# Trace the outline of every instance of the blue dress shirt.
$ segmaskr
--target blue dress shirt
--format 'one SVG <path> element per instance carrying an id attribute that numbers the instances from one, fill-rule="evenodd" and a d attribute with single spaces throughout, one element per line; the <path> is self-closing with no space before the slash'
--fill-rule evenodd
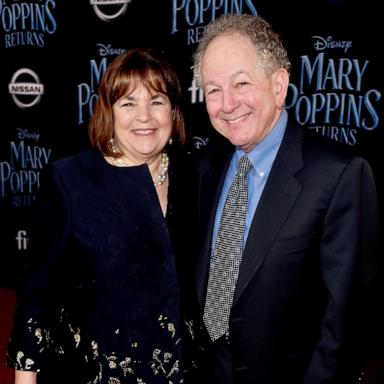
<path id="1" fill-rule="evenodd" d="M 246 243 L 251 223 L 272 166 L 284 135 L 288 118 L 287 112 L 284 108 L 275 126 L 271 131 L 251 152 L 247 153 L 249 159 L 253 166 L 247 174 L 248 194 L 248 207 L 245 226 L 244 239 L 244 244 Z M 242 150 L 237 148 L 233 155 L 228 169 L 223 187 L 217 209 L 213 231 L 212 245 L 211 254 L 212 254 L 217 235 L 219 225 L 226 197 L 236 174 L 238 161 L 241 156 L 246 153 Z"/>

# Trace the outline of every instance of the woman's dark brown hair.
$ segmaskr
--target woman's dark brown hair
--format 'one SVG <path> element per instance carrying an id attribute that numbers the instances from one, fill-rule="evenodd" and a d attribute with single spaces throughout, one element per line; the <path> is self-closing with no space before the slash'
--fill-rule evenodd
<path id="1" fill-rule="evenodd" d="M 114 130 L 113 112 L 112 107 L 115 102 L 123 96 L 132 93 L 138 85 L 142 84 L 147 87 L 150 92 L 166 94 L 171 102 L 173 113 L 173 124 L 171 136 L 173 141 L 177 141 L 181 143 L 185 143 L 185 135 L 184 120 L 181 109 L 181 88 L 179 80 L 176 73 L 170 63 L 164 58 L 151 49 L 134 48 L 126 51 L 115 58 L 108 67 L 100 83 L 98 97 L 89 125 L 89 139 L 92 146 L 97 149 L 105 156 L 119 157 L 119 153 L 114 153 L 109 141 L 113 138 Z"/>

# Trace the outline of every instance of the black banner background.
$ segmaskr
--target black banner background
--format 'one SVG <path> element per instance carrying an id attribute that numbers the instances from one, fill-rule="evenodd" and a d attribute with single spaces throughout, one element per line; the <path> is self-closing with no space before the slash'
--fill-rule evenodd
<path id="1" fill-rule="evenodd" d="M 0 213 L 3 228 L 0 233 L 0 286 L 13 287 L 28 253 L 28 211 L 38 189 L 39 172 L 48 162 L 87 147 L 87 125 L 96 96 L 98 82 L 108 63 L 122 50 L 134 46 L 151 46 L 164 51 L 174 63 L 182 80 L 188 133 L 196 150 L 208 141 L 213 132 L 206 115 L 205 107 L 197 86 L 192 81 L 191 56 L 204 26 L 223 12 L 257 13 L 266 18 L 283 37 L 293 63 L 291 83 L 301 101 L 292 102 L 288 113 L 307 128 L 350 147 L 368 159 L 374 169 L 381 203 L 383 199 L 383 178 L 381 146 L 383 142 L 383 102 L 384 78 L 382 74 L 381 47 L 382 23 L 378 6 L 366 1 L 356 5 L 354 1 L 330 0 L 311 2 L 283 2 L 267 0 L 127 0 L 117 4 L 85 0 L 74 2 L 59 0 L 2 0 L 0 7 L 0 55 L 1 59 L 0 86 Z M 28 84 L 26 88 L 32 94 L 13 94 L 16 88 L 11 86 L 22 82 Z M 321 99 L 331 103 L 315 114 L 314 101 L 321 103 Z M 303 121 L 307 113 L 315 117 L 310 121 Z M 351 112 L 348 119 L 347 113 L 342 114 L 341 108 Z M 335 113 L 332 109 L 338 100 L 339 104 Z M 39 94 L 39 85 L 44 87 L 43 93 Z"/>

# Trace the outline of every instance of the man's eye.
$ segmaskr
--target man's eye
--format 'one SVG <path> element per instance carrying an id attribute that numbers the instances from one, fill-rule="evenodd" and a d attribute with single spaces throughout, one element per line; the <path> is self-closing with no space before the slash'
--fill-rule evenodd
<path id="1" fill-rule="evenodd" d="M 220 91 L 218 90 L 220 89 L 215 88 L 213 89 L 211 89 L 207 91 L 207 94 L 210 95 L 214 94 Z"/>

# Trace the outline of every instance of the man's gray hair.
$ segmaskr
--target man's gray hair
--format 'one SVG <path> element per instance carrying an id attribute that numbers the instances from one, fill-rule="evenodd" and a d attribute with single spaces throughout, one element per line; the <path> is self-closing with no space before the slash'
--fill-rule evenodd
<path id="1" fill-rule="evenodd" d="M 203 34 L 193 56 L 193 70 L 195 79 L 200 83 L 201 71 L 201 63 L 202 57 L 210 42 L 219 36 L 237 34 L 245 36 L 249 38 L 256 49 L 258 64 L 264 69 L 267 77 L 277 70 L 283 68 L 290 72 L 291 64 L 286 50 L 279 35 L 274 31 L 269 23 L 261 17 L 247 14 L 227 14 L 221 16 L 206 26 Z"/>

